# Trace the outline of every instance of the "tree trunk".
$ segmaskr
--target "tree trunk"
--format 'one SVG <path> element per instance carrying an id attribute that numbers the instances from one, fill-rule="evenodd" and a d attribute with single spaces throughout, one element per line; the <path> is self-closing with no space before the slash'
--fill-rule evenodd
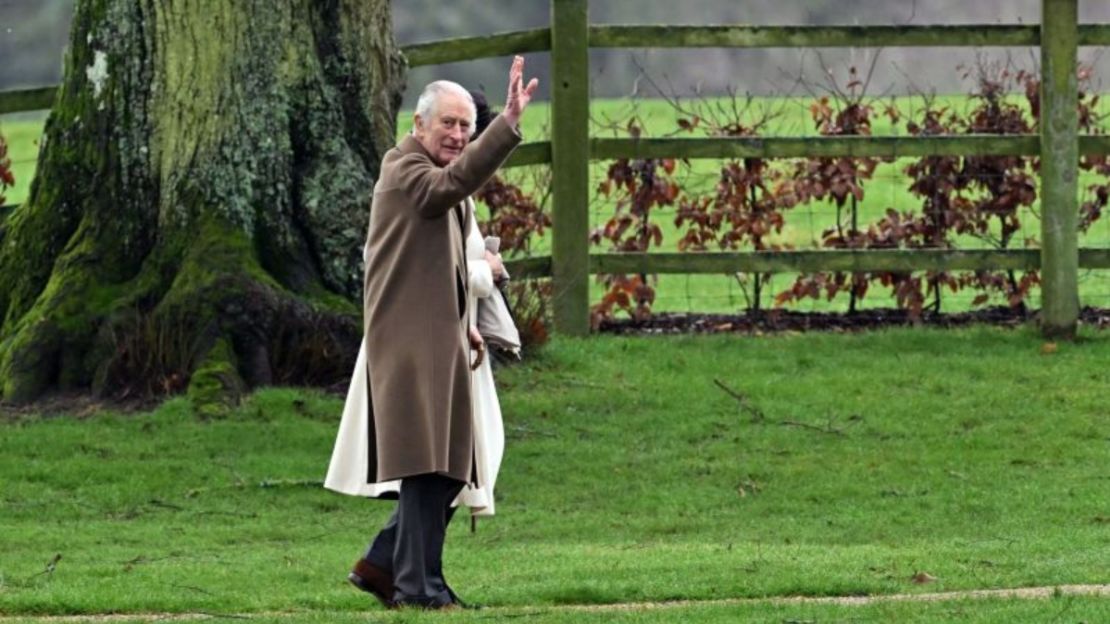
<path id="1" fill-rule="evenodd" d="M 23 403 L 54 389 L 92 391 L 112 396 L 188 391 L 201 410 L 218 409 L 245 388 L 272 383 L 334 383 L 350 373 L 360 338 L 361 253 L 370 200 L 382 153 L 394 143 L 395 119 L 403 86 L 404 63 L 392 37 L 389 0 L 78 0 L 62 87 L 49 119 L 29 200 L 0 226 L 0 398 Z"/>

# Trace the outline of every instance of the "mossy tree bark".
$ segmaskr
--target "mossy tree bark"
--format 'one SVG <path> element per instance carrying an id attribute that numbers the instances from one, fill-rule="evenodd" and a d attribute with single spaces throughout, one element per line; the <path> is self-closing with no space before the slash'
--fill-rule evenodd
<path id="1" fill-rule="evenodd" d="M 217 406 L 242 389 L 268 383 L 328 383 L 348 374 L 360 342 L 361 252 L 370 199 L 382 153 L 394 142 L 395 118 L 403 85 L 404 62 L 392 37 L 389 0 L 78 0 L 62 86 L 47 126 L 29 201 L 0 225 L 0 391 L 4 401 L 25 402 L 52 390 L 91 389 L 101 394 L 156 393 L 186 389 L 204 406 Z"/>

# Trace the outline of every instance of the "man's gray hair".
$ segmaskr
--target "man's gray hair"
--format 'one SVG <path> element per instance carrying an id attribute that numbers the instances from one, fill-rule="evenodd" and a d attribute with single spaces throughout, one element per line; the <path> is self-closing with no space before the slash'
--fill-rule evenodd
<path id="1" fill-rule="evenodd" d="M 470 136 L 475 132 L 477 113 L 472 97 L 466 89 L 457 83 L 447 80 L 439 80 L 430 83 L 426 86 L 417 101 L 415 112 L 426 123 L 430 122 L 436 112 L 440 97 L 447 92 L 461 97 L 469 105 Z"/>

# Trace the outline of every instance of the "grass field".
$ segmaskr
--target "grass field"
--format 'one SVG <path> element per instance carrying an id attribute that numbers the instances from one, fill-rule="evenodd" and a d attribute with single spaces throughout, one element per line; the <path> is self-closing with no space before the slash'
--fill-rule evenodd
<path id="1" fill-rule="evenodd" d="M 655 311 L 736 313 L 747 305 L 743 286 L 732 276 L 700 275 L 666 275 L 658 277 Z M 646 99 L 642 100 L 594 100 L 591 105 L 595 136 L 617 136 L 608 127 L 633 115 L 639 116 L 649 136 L 662 136 L 675 132 L 677 114 L 666 101 Z M 888 207 L 901 211 L 920 211 L 921 202 L 908 192 L 908 181 L 902 171 L 909 161 L 902 159 L 878 165 L 874 178 L 865 184 L 865 196 L 858 209 L 862 225 L 877 220 Z M 8 193 L 10 204 L 25 201 L 33 172 L 44 115 L 35 113 L 0 118 L 0 132 L 9 138 L 18 186 Z M 773 240 L 802 249 L 819 247 L 821 232 L 834 224 L 836 212 L 831 203 L 794 208 L 788 213 L 784 232 Z M 803 136 L 815 134 L 808 112 L 809 99 L 765 98 L 752 101 L 750 115 L 760 115 L 761 110 L 772 110 L 778 115 L 767 127 L 767 136 Z M 916 118 L 924 102 L 918 97 L 901 97 L 876 101 L 873 133 L 878 136 L 906 134 L 904 122 L 894 123 L 880 112 L 882 107 L 892 103 L 907 118 Z M 1110 308 L 1110 271 L 1082 271 L 1079 279 L 1082 304 Z M 719 162 L 699 159 L 680 169 L 685 189 L 713 188 Z M 548 136 L 550 110 L 546 103 L 537 103 L 525 118 L 524 134 L 530 141 Z M 1104 217 L 1080 238 L 1081 247 L 1110 248 L 1110 219 Z M 653 219 L 662 226 L 665 235 L 661 250 L 674 250 L 679 236 L 672 209 L 655 211 Z M 1015 240 L 1040 239 L 1039 203 L 1022 214 L 1023 229 Z M 945 296 L 944 311 L 953 312 L 968 310 L 978 292 L 968 290 Z M 847 308 L 846 296 L 831 302 L 808 300 L 791 307 L 802 311 L 839 311 Z M 594 198 L 590 207 L 592 228 L 600 226 L 612 213 L 612 201 Z M 892 307 L 895 302 L 887 291 L 877 286 L 861 303 L 860 308 Z M 777 274 L 764 295 L 767 308 L 773 294 L 789 288 L 797 275 Z M 940 96 L 935 103 L 961 112 L 973 105 L 967 96 Z M 1087 187 L 1101 179 L 1085 172 L 1080 179 L 1081 201 L 1089 198 Z M 603 179 L 607 162 L 594 162 L 590 171 L 594 187 Z M 958 242 L 963 249 L 988 247 L 984 241 L 965 236 Z M 531 174 L 526 167 L 507 174 L 529 187 Z M 411 127 L 411 113 L 403 112 L 399 117 L 401 135 Z M 535 253 L 547 253 L 550 247 L 549 237 L 535 241 Z M 595 283 L 591 285 L 592 300 L 600 299 L 602 288 Z M 1099 105 L 1100 113 L 1110 113 L 1110 97 Z M 1039 293 L 1033 293 L 1030 304 L 1040 307 Z M 988 302 L 993 305 L 1004 303 L 997 297 Z M 595 251 L 607 251 L 603 244 Z"/>
<path id="2" fill-rule="evenodd" d="M 508 439 L 496 517 L 480 522 L 472 535 L 463 521 L 451 526 L 445 568 L 459 594 L 491 608 L 450 617 L 454 621 L 534 619 L 540 621 L 825 621 L 1098 622 L 1110 618 L 1110 598 L 1062 596 L 1038 600 L 994 599 L 850 606 L 777 603 L 762 599 L 789 596 L 853 596 L 1110 582 L 1110 425 L 1106 410 L 1110 334 L 1090 332 L 1046 355 L 1035 331 L 977 328 L 957 331 L 901 330 L 852 335 L 812 335 L 559 339 L 522 365 L 498 371 Z M 99 414 L 77 418 L 7 415 L 0 428 L 0 614 L 32 620 L 40 615 L 177 612 L 250 615 L 255 621 L 421 621 L 435 616 L 383 613 L 343 582 L 345 571 L 389 512 L 389 505 L 344 497 L 320 489 L 338 422 L 341 400 L 307 391 L 275 389 L 258 392 L 228 420 L 197 421 L 184 400 L 174 399 L 151 413 Z M 576 606 L 678 601 L 693 603 L 583 611 Z M 746 397 L 743 405 L 715 386 L 715 379 Z M 937 578 L 924 586 L 910 581 L 920 571 Z"/>
<path id="3" fill-rule="evenodd" d="M 43 111 L 10 115 L 0 115 L 0 136 L 3 136 L 8 146 L 8 156 L 12 162 L 12 171 L 15 177 L 15 186 L 5 192 L 6 204 L 17 205 L 23 203 L 27 197 L 35 170 L 39 144 L 42 135 L 47 113 Z"/>

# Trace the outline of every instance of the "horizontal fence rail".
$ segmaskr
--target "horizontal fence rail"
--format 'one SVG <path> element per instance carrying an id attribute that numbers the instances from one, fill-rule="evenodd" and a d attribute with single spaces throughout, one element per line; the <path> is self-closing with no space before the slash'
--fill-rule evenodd
<path id="1" fill-rule="evenodd" d="M 741 272 L 771 273 L 794 272 L 841 271 L 846 272 L 935 270 L 1035 270 L 1039 264 L 1039 250 L 946 250 L 862 249 L 858 250 L 807 250 L 803 251 L 711 253 L 592 254 L 590 264 L 593 273 L 679 273 L 683 272 L 721 274 Z"/>
<path id="2" fill-rule="evenodd" d="M 779 26 L 714 25 L 710 26 L 595 26 L 590 29 L 590 46 L 601 48 L 693 48 L 716 47 L 743 48 L 853 47 L 928 46 L 1036 46 L 1041 42 L 1038 26 L 1013 25 L 935 26 Z"/>
<path id="3" fill-rule="evenodd" d="M 1078 24 L 1078 46 L 1105 46 L 1110 45 L 1110 24 Z"/>
<path id="4" fill-rule="evenodd" d="M 551 33 L 549 28 L 532 30 L 501 33 L 490 35 L 452 39 L 404 46 L 402 50 L 411 67 L 439 64 L 526 53 L 551 51 Z"/>
<path id="5" fill-rule="evenodd" d="M 669 139 L 590 138 L 590 156 L 595 160 L 663 158 L 708 159 L 837 157 L 842 156 L 887 158 L 937 156 L 1038 156 L 1041 148 L 1039 135 L 960 135 L 921 137 L 868 137 L 864 136 L 836 137 L 696 138 Z M 545 141 L 521 144 L 504 167 L 550 164 L 551 159 L 551 142 Z M 1081 154 L 1094 155 L 1110 154 L 1110 135 L 1080 135 L 1079 150 Z"/>
<path id="6" fill-rule="evenodd" d="M 1035 135 L 1006 136 L 992 135 L 972 136 L 898 137 L 788 137 L 641 139 L 591 139 L 592 156 L 602 159 L 627 158 L 662 158 L 675 157 L 699 159 L 832 157 L 836 156 L 881 157 L 943 155 L 1034 155 L 1039 153 L 1039 137 Z"/>
<path id="7" fill-rule="evenodd" d="M 1040 45 L 1040 31 L 1037 25 L 884 26 L 756 26 L 734 25 L 699 26 L 654 26 L 615 25 L 589 27 L 589 45 L 594 48 L 803 47 L 1022 46 Z M 450 63 L 518 54 L 551 51 L 550 27 L 480 36 L 450 39 L 402 46 L 402 51 L 411 67 Z M 0 92 L 0 114 L 45 110 L 52 106 L 57 86 Z M 1110 46 L 1110 24 L 1081 24 L 1078 28 L 1079 46 Z"/>
<path id="8" fill-rule="evenodd" d="M 1081 135 L 1078 136 L 1078 149 L 1080 154 L 1085 155 L 1103 155 L 1110 154 L 1110 136 L 1106 135 Z"/>
<path id="9" fill-rule="evenodd" d="M 550 278 L 552 275 L 552 260 L 551 256 L 535 256 L 533 257 L 504 260 L 504 266 L 507 273 L 514 279 L 527 279 Z"/>
<path id="10" fill-rule="evenodd" d="M 608 25 L 589 27 L 589 44 L 591 48 L 686 48 L 713 47 L 748 48 L 783 47 L 971 47 L 1040 46 L 1040 27 L 1035 25 L 869 26 L 761 26 L 739 25 L 678 26 L 656 25 Z M 549 51 L 551 47 L 550 28 L 542 28 L 473 37 L 458 38 L 403 46 L 402 50 L 413 67 L 527 53 Z M 1110 46 L 1110 25 L 1100 24 L 1079 25 L 1079 46 Z"/>
<path id="11" fill-rule="evenodd" d="M 963 271 L 1018 270 L 1038 270 L 1041 264 L 1040 249 L 1000 250 L 881 249 L 857 250 L 816 250 L 769 252 L 697 252 L 609 253 L 589 254 L 590 274 L 708 274 L 763 273 Z M 516 278 L 545 278 L 551 276 L 551 258 L 546 255 L 505 261 L 506 270 Z M 1110 269 L 1110 249 L 1079 249 L 1079 266 L 1083 269 Z"/>
<path id="12" fill-rule="evenodd" d="M 600 159 L 631 158 L 680 158 L 703 159 L 835 157 L 840 156 L 885 158 L 935 156 L 1039 156 L 1041 147 L 1039 135 L 957 135 L 953 136 L 931 136 L 879 137 L 861 136 L 839 137 L 777 137 L 678 139 L 591 139 L 591 156 Z M 1079 137 L 1080 153 L 1096 155 L 1110 154 L 1110 136 L 1084 135 Z"/>
<path id="13" fill-rule="evenodd" d="M 531 142 L 522 144 L 518 146 L 503 167 L 515 167 L 531 165 L 550 164 L 552 158 L 551 153 L 551 144 L 548 140 L 541 142 Z"/>
<path id="14" fill-rule="evenodd" d="M 53 104 L 56 92 L 58 87 L 53 86 L 38 88 L 0 92 L 0 114 L 16 113 L 50 109 Z"/>
<path id="15" fill-rule="evenodd" d="M 684 26 L 615 26 L 594 26 L 590 28 L 590 46 L 596 48 L 693 48 L 716 47 L 742 48 L 879 47 L 969 47 L 1038 46 L 1041 42 L 1040 26 L 1036 25 L 844 26 L 760 26 L 738 25 Z M 1079 46 L 1110 45 L 1110 27 L 1103 24 L 1079 25 Z"/>

